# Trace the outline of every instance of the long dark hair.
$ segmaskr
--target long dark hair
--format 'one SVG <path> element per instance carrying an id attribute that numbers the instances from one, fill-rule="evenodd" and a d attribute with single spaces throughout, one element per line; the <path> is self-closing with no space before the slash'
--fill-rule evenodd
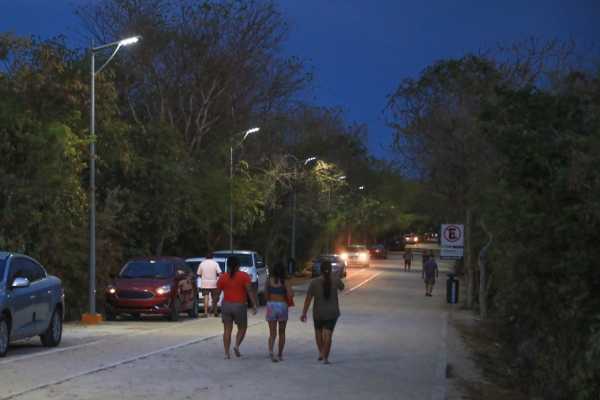
<path id="1" fill-rule="evenodd" d="M 286 269 L 284 263 L 281 261 L 277 261 L 273 266 L 270 272 L 272 278 L 273 277 L 275 281 L 275 283 L 279 283 L 284 284 L 285 281 L 287 277 L 286 273 Z"/>
<path id="2" fill-rule="evenodd" d="M 240 266 L 240 262 L 238 257 L 234 256 L 229 256 L 227 259 L 227 271 L 229 274 L 230 278 L 234 278 L 235 274 L 238 270 Z"/>
<path id="3" fill-rule="evenodd" d="M 328 261 L 323 261 L 321 264 L 321 274 L 323 277 L 323 291 L 325 299 L 329 299 L 331 295 L 332 282 L 331 279 L 331 271 L 332 267 L 330 262 Z"/>

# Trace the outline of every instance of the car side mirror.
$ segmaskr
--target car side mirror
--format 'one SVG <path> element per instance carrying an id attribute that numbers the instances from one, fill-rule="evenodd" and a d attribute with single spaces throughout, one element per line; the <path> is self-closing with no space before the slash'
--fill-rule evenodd
<path id="1" fill-rule="evenodd" d="M 25 288 L 30 286 L 30 282 L 27 278 L 23 277 L 16 277 L 13 281 L 11 288 L 15 289 L 16 288 Z"/>

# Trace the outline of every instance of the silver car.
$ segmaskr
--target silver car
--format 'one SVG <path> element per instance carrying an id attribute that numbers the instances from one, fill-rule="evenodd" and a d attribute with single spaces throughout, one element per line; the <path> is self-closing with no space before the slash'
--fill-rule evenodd
<path id="1" fill-rule="evenodd" d="M 59 345 L 62 337 L 62 328 L 64 304 L 64 294 L 61 282 L 58 278 L 47 274 L 44 268 L 33 258 L 20 254 L 5 252 L 0 252 L 0 358 L 6 355 L 10 342 L 39 335 L 44 346 L 51 347 Z"/>

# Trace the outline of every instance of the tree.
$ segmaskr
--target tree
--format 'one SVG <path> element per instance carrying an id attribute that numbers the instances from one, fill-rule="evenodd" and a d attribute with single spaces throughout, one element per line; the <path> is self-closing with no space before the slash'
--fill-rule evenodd
<path id="1" fill-rule="evenodd" d="M 394 130 L 394 146 L 398 153 L 425 178 L 433 192 L 445 198 L 446 219 L 464 219 L 466 225 L 465 250 L 465 262 L 467 273 L 466 305 L 472 307 L 475 291 L 475 270 L 472 260 L 472 217 L 481 183 L 490 173 L 490 167 L 494 159 L 493 150 L 481 135 L 478 118 L 483 100 L 493 101 L 495 87 L 501 82 L 501 77 L 493 62 L 475 56 L 466 56 L 458 60 L 441 61 L 426 69 L 418 80 L 408 79 L 402 82 L 388 100 L 389 124 Z M 454 205 L 450 210 L 446 204 Z"/>

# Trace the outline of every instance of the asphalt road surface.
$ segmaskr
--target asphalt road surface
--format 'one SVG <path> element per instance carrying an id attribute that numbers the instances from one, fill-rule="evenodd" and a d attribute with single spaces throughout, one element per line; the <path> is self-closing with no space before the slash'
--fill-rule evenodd
<path id="1" fill-rule="evenodd" d="M 403 272 L 399 255 L 392 254 L 389 260 L 373 260 L 370 269 L 349 269 L 345 292 L 340 298 L 342 315 L 335 330 L 330 366 L 318 363 L 312 324 L 298 321 L 305 293 L 302 287 L 298 288 L 295 307 L 291 309 L 287 333 L 287 343 L 284 362 L 272 363 L 267 356 L 267 326 L 264 320 L 264 308 L 251 318 L 247 337 L 241 348 L 242 359 L 223 360 L 221 319 L 214 318 L 168 322 L 153 318 L 146 318 L 140 321 L 116 321 L 96 327 L 66 326 L 62 346 L 49 350 L 40 346 L 37 339 L 14 345 L 6 358 L 0 360 L 0 399 L 296 399 L 319 398 L 342 399 L 444 399 L 446 394 L 446 364 L 447 306 L 445 302 L 444 274 L 440 275 L 433 297 L 425 297 L 420 272 L 420 257 L 416 256 L 412 272 Z"/>

